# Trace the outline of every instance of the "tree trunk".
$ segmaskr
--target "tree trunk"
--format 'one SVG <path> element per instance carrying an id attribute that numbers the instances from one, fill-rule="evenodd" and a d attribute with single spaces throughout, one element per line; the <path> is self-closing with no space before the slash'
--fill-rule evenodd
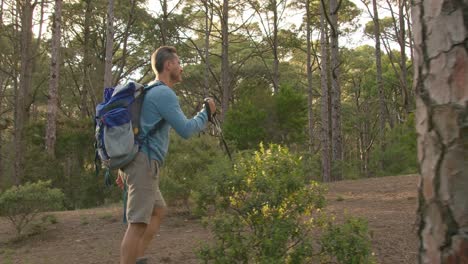
<path id="1" fill-rule="evenodd" d="M 310 4 L 310 0 L 306 0 L 306 27 L 307 35 L 306 33 L 307 43 L 307 67 L 308 89 L 308 122 L 309 144 L 309 151 L 311 155 L 313 152 L 314 133 L 313 128 L 313 106 L 312 102 L 313 100 L 312 73 L 311 44 L 312 46 L 311 39 L 311 19 Z"/>
<path id="2" fill-rule="evenodd" d="M 379 119 L 380 149 L 381 153 L 385 153 L 385 134 L 386 112 L 385 99 L 384 92 L 384 88 L 382 74 L 381 52 L 380 39 L 380 24 L 377 4 L 376 0 L 372 0 L 373 10 L 374 30 L 375 46 L 376 68 L 376 79 L 378 90 L 379 97 L 380 115 Z M 380 171 L 384 171 L 384 160 L 381 159 L 379 162 Z"/>
<path id="3" fill-rule="evenodd" d="M 321 66 L 321 124 L 321 135 L 322 157 L 322 177 L 324 182 L 331 182 L 331 152 L 330 129 L 329 93 L 328 78 L 328 44 L 326 40 L 327 36 L 327 24 L 325 21 L 325 11 L 322 5 L 321 8 Z"/>
<path id="4" fill-rule="evenodd" d="M 416 115 L 416 126 L 418 137 L 418 154 L 421 178 L 419 189 L 419 236 L 420 240 L 419 253 L 419 263 L 468 263 L 468 190 L 468 57 L 466 47 L 466 41 L 468 37 L 468 27 L 466 15 L 468 8 L 467 2 L 445 0 L 434 2 L 414 0 L 412 13 L 414 41 L 414 81 L 417 108 Z"/>
<path id="5" fill-rule="evenodd" d="M 205 49 L 204 47 L 205 55 L 204 53 L 205 61 L 204 83 L 203 94 L 205 98 L 208 96 L 209 87 L 210 65 L 209 51 L 210 37 L 212 21 L 212 16 L 213 12 L 210 11 L 210 7 L 208 1 L 209 0 L 205 0 L 203 1 L 205 8 L 205 14 L 206 12 L 205 19 Z"/>
<path id="6" fill-rule="evenodd" d="M 222 119 L 224 120 L 228 110 L 229 106 L 229 102 L 231 95 L 230 80 L 229 57 L 228 59 L 229 53 L 229 33 L 228 29 L 229 7 L 229 0 L 223 0 L 221 28 L 222 32 L 222 54 L 221 77 L 223 90 L 222 111 Z"/>
<path id="7" fill-rule="evenodd" d="M 273 84 L 274 92 L 276 95 L 279 91 L 279 67 L 278 46 L 278 26 L 279 22 L 278 11 L 277 1 L 273 0 L 272 2 L 273 14 Z"/>
<path id="8" fill-rule="evenodd" d="M 167 28 L 168 22 L 168 16 L 169 18 L 168 9 L 167 0 L 161 0 L 160 2 L 163 14 L 162 15 L 162 21 L 160 25 L 161 35 L 161 41 L 162 45 L 167 45 L 168 41 L 168 32 Z"/>
<path id="9" fill-rule="evenodd" d="M 50 79 L 49 88 L 49 93 L 47 113 L 46 145 L 46 150 L 49 155 L 53 157 L 55 154 L 56 130 L 56 126 L 58 107 L 58 88 L 59 84 L 60 62 L 60 48 L 61 44 L 60 40 L 61 36 L 61 20 L 62 4 L 62 0 L 55 0 L 55 6 L 53 20 L 53 25 L 51 53 Z"/>
<path id="10" fill-rule="evenodd" d="M 29 119 L 29 110 L 31 97 L 32 73 L 33 63 L 34 59 L 32 55 L 32 28 L 33 12 L 35 7 L 36 6 L 29 1 L 24 1 L 20 4 L 21 12 L 21 38 L 20 42 L 21 56 L 20 80 L 19 87 L 15 100 L 15 129 L 14 133 L 15 153 L 15 163 L 14 184 L 19 185 L 23 176 L 24 170 L 25 141 L 25 129 Z"/>
<path id="11" fill-rule="evenodd" d="M 131 0 L 130 3 L 131 6 L 129 14 L 129 18 L 127 22 L 123 36 L 123 41 L 122 56 L 119 61 L 119 68 L 116 75 L 115 74 L 115 78 L 112 79 L 112 86 L 114 86 L 116 82 L 117 83 L 122 79 L 122 75 L 127 62 L 128 52 L 127 53 L 129 38 L 130 32 L 130 28 L 132 27 L 135 22 L 135 12 L 136 0 Z"/>
<path id="12" fill-rule="evenodd" d="M 82 81 L 81 102 L 81 117 L 86 118 L 90 116 L 88 104 L 88 94 L 91 90 L 91 87 L 89 87 L 89 77 L 90 79 L 89 71 L 91 66 L 90 57 L 90 37 L 91 33 L 90 31 L 92 11 L 92 0 L 85 0 L 86 6 L 85 16 L 84 20 L 84 24 L 83 59 L 82 63 L 83 65 L 82 69 L 83 71 Z"/>
<path id="13" fill-rule="evenodd" d="M 4 4 L 4 0 L 1 0 L 0 5 L 0 28 L 4 27 L 3 26 L 3 20 Z"/>
<path id="14" fill-rule="evenodd" d="M 407 75 L 408 76 L 406 63 L 407 59 L 406 52 L 406 36 L 404 10 L 405 0 L 399 0 L 399 34 L 400 56 L 400 72 L 401 72 L 400 76 L 402 88 L 403 98 L 403 104 L 406 114 L 406 115 L 410 112 L 410 108 L 408 88 Z"/>
<path id="15" fill-rule="evenodd" d="M 107 23 L 106 46 L 105 64 L 104 83 L 104 88 L 108 88 L 112 87 L 112 70 L 113 48 L 113 43 L 114 31 L 113 27 L 114 13 L 114 0 L 109 0 L 108 4 Z"/>
<path id="16" fill-rule="evenodd" d="M 331 29 L 331 68 L 332 72 L 331 77 L 332 90 L 331 88 L 332 124 L 332 158 L 334 166 L 333 179 L 334 181 L 342 179 L 341 162 L 343 160 L 341 122 L 341 98 L 340 75 L 339 66 L 340 68 L 338 39 L 339 34 L 338 29 L 338 18 L 337 13 L 339 7 L 336 0 L 330 0 L 329 2 Z"/>
<path id="17" fill-rule="evenodd" d="M 410 54 L 411 61 L 414 62 L 413 50 L 413 42 L 412 31 L 411 18 L 411 14 L 409 10 L 410 8 L 410 3 L 406 1 L 403 1 L 405 6 L 405 10 L 407 17 L 406 21 L 407 25 L 408 35 L 409 44 Z M 412 92 L 414 91 L 410 90 L 410 94 L 413 95 Z"/>

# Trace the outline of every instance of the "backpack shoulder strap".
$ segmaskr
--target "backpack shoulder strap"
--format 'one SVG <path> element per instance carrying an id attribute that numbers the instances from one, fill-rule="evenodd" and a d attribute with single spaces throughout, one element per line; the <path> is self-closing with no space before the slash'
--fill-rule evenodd
<path id="1" fill-rule="evenodd" d="M 150 136 L 154 135 L 155 132 L 161 128 L 164 123 L 164 121 L 166 120 L 162 119 L 154 125 L 148 132 L 144 137 L 144 139 L 145 139 Z M 154 88 L 161 85 L 166 85 L 161 81 L 157 80 L 157 81 L 151 84 L 147 85 L 145 85 L 144 90 L 144 94 L 153 88 Z"/>
<path id="2" fill-rule="evenodd" d="M 143 90 L 144 90 L 145 93 L 153 88 L 161 85 L 166 85 L 161 81 L 157 80 L 156 82 L 149 84 L 145 85 Z"/>

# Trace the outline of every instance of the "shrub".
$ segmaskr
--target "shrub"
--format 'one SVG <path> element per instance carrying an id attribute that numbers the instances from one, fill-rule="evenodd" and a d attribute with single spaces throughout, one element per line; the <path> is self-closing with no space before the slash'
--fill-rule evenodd
<path id="1" fill-rule="evenodd" d="M 233 169 L 223 168 L 226 170 L 217 172 L 218 176 L 213 178 L 212 187 L 209 188 L 204 201 L 213 203 L 214 214 L 207 218 L 207 223 L 211 228 L 216 239 L 216 244 L 212 246 L 206 246 L 199 251 L 200 258 L 206 262 L 225 263 L 284 263 L 288 262 L 303 263 L 312 256 L 312 240 L 309 232 L 315 223 L 310 215 L 324 206 L 324 188 L 315 182 L 306 184 L 303 174 L 303 169 L 300 165 L 300 158 L 290 153 L 287 149 L 277 145 L 270 145 L 268 149 L 260 145 L 260 151 L 243 153 L 235 164 Z M 205 204 L 205 208 L 209 208 L 209 204 Z"/>
<path id="2" fill-rule="evenodd" d="M 194 137 L 189 140 L 184 140 L 179 137 L 172 134 L 170 149 L 166 160 L 161 172 L 160 184 L 162 192 L 166 200 L 170 203 L 181 202 L 187 209 L 191 210 L 190 203 L 190 199 L 192 195 L 205 187 L 201 182 L 201 178 L 204 177 L 205 172 L 210 165 L 224 159 L 225 155 L 219 145 L 217 145 L 216 139 L 207 135 L 202 135 L 198 137 Z"/>
<path id="3" fill-rule="evenodd" d="M 0 215 L 6 216 L 15 228 L 18 236 L 22 234 L 23 230 L 34 220 L 38 213 L 50 210 L 58 210 L 63 208 L 64 193 L 60 189 L 50 188 L 51 182 L 49 181 L 39 181 L 35 183 L 28 183 L 18 186 L 14 186 L 0 195 Z"/>
<path id="4" fill-rule="evenodd" d="M 338 225 L 330 223 L 327 228 L 321 239 L 322 251 L 326 260 L 331 257 L 335 257 L 338 263 L 347 264 L 367 264 L 376 263 L 372 255 L 370 238 L 368 228 L 367 221 L 363 219 L 350 217 L 345 220 L 344 224 Z"/>

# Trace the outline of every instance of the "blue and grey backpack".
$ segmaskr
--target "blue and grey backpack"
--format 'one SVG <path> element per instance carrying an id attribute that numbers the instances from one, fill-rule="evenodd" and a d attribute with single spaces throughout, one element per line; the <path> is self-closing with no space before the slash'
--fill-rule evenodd
<path id="1" fill-rule="evenodd" d="M 106 88 L 104 91 L 104 101 L 96 106 L 95 127 L 95 143 L 96 157 L 95 159 L 96 173 L 99 174 L 99 167 L 106 168 L 105 178 L 105 182 L 108 186 L 112 184 L 110 177 L 110 170 L 123 168 L 133 160 L 138 152 L 141 145 L 145 142 L 147 137 L 155 132 L 162 125 L 162 121 L 158 122 L 146 135 L 140 135 L 140 123 L 141 109 L 145 94 L 150 89 L 162 84 L 160 81 L 147 86 L 134 82 L 129 82 L 123 85 L 119 85 L 114 88 Z"/>

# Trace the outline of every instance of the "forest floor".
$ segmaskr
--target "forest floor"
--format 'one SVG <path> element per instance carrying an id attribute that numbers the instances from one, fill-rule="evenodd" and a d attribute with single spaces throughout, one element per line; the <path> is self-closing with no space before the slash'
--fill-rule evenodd
<path id="1" fill-rule="evenodd" d="M 418 176 L 414 175 L 365 179 L 333 183 L 329 185 L 327 210 L 337 215 L 338 220 L 344 215 L 364 217 L 368 220 L 372 237 L 373 249 L 379 264 L 416 263 L 418 245 L 416 220 Z M 47 230 L 15 242 L 15 231 L 6 218 L 0 218 L 0 264 L 46 264 L 64 263 L 68 264 L 109 263 L 118 263 L 120 242 L 126 227 L 122 222 L 122 209 L 120 205 L 110 207 L 52 213 L 56 216 L 57 223 L 47 226 Z M 159 234 L 149 247 L 148 254 L 151 263 L 199 263 L 195 251 L 202 243 L 210 240 L 210 234 L 201 224 L 199 219 L 194 219 L 173 209 L 163 223 Z"/>

